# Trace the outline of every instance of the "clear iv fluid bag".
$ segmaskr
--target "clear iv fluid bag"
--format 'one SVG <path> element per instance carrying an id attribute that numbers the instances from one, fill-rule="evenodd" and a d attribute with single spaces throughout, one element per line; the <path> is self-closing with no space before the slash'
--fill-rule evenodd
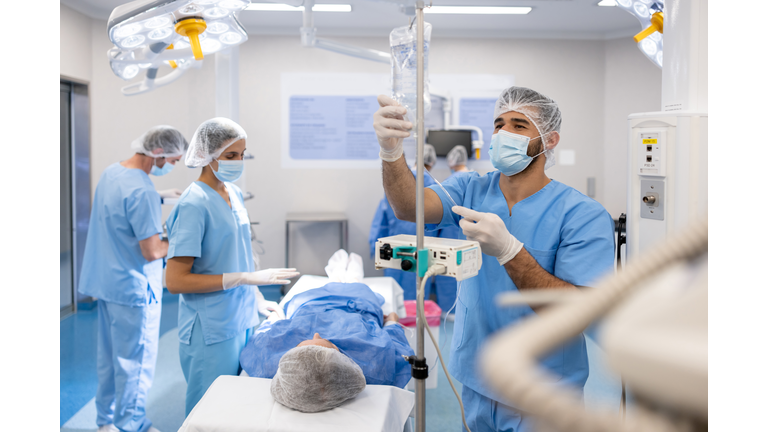
<path id="1" fill-rule="evenodd" d="M 416 123 L 417 87 L 417 24 L 396 28 L 390 33 L 390 43 L 392 71 L 392 98 L 408 109 L 407 115 L 410 122 Z M 431 109 L 431 103 L 428 85 L 428 57 L 432 25 L 424 22 L 424 112 L 425 116 Z"/>

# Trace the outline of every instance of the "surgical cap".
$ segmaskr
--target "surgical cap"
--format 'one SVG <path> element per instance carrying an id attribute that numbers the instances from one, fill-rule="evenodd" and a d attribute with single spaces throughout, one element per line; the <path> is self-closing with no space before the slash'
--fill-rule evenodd
<path id="1" fill-rule="evenodd" d="M 136 139 L 131 144 L 131 148 L 134 152 L 146 155 L 155 158 L 182 156 L 187 149 L 189 143 L 178 130 L 170 126 L 161 125 L 153 127 Z"/>
<path id="2" fill-rule="evenodd" d="M 497 100 L 492 121 L 496 119 L 503 114 L 512 111 L 523 114 L 533 121 L 542 139 L 542 143 L 547 143 L 546 136 L 551 132 L 559 132 L 562 120 L 561 113 L 557 104 L 555 101 L 529 88 L 513 86 L 503 91 Z M 555 165 L 554 149 L 550 149 L 545 152 L 546 160 L 545 169 Z"/>
<path id="3" fill-rule="evenodd" d="M 365 389 L 366 382 L 365 377 L 360 367 L 348 357 L 332 348 L 311 345 L 290 349 L 280 360 L 277 372 L 271 383 L 271 394 L 276 401 L 287 407 L 303 412 L 311 413 L 325 411 L 339 406 L 346 401 L 353 398 Z"/>
<path id="4" fill-rule="evenodd" d="M 430 144 L 424 143 L 424 164 L 434 168 L 437 159 L 435 147 Z"/>
<path id="5" fill-rule="evenodd" d="M 247 135 L 243 128 L 235 122 L 227 118 L 217 117 L 206 121 L 201 124 L 195 132 L 193 136 L 185 158 L 185 164 L 189 167 L 198 167 L 207 165 L 211 162 L 216 159 L 231 145 L 241 139 L 246 139 Z"/>
<path id="6" fill-rule="evenodd" d="M 461 145 L 457 145 L 448 153 L 447 157 L 447 163 L 450 168 L 453 168 L 459 165 L 466 165 L 468 159 L 468 155 L 467 151 L 465 147 Z"/>

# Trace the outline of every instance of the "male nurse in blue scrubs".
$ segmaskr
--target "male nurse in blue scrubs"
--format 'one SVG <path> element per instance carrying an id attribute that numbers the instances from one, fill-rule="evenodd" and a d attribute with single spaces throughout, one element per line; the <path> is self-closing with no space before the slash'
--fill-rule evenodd
<path id="1" fill-rule="evenodd" d="M 522 87 L 512 87 L 502 92 L 496 103 L 493 123 L 495 128 L 489 152 L 495 170 L 485 175 L 467 173 L 452 177 L 442 184 L 458 205 L 454 206 L 440 187 L 425 188 L 425 222 L 443 227 L 459 226 L 466 238 L 480 243 L 483 254 L 483 264 L 479 275 L 463 282 L 457 307 L 449 372 L 463 384 L 462 398 L 469 427 L 473 432 L 494 431 L 532 431 L 531 418 L 502 401 L 481 378 L 476 363 L 479 350 L 490 335 L 535 313 L 530 307 L 498 308 L 493 302 L 500 293 L 545 288 L 571 290 L 590 285 L 613 269 L 614 228 L 612 219 L 601 205 L 572 188 L 549 178 L 544 170 L 554 164 L 554 149 L 560 139 L 561 113 L 555 101 L 533 90 Z M 398 218 L 415 221 L 415 182 L 402 156 L 402 142 L 414 125 L 404 119 L 405 109 L 386 96 L 379 96 L 380 108 L 374 116 L 374 125 L 380 145 L 385 192 Z M 583 334 L 579 334 L 541 360 L 541 365 L 554 375 L 558 385 L 565 385 L 582 392 L 588 376 L 587 350 Z"/>
<path id="2" fill-rule="evenodd" d="M 97 376 L 98 384 L 95 400 L 99 432 L 134 432 L 157 431 L 146 417 L 145 406 L 148 391 L 152 384 L 157 355 L 162 294 L 162 259 L 168 251 L 168 241 L 162 241 L 161 196 L 171 197 L 174 193 L 157 193 L 148 174 L 159 176 L 169 173 L 187 149 L 188 143 L 179 131 L 169 126 L 156 126 L 131 143 L 134 155 L 127 160 L 109 165 L 101 175 L 94 196 L 78 292 L 98 298 Z"/>

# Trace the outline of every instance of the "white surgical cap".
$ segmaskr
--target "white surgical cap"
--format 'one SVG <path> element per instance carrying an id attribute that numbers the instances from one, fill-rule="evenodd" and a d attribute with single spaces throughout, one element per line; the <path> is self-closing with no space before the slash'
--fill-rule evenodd
<path id="1" fill-rule="evenodd" d="M 497 119 L 500 115 L 512 111 L 523 114 L 533 121 L 542 139 L 542 143 L 547 144 L 547 134 L 554 131 L 559 132 L 562 120 L 561 113 L 557 104 L 555 101 L 529 88 L 513 86 L 503 91 L 496 102 L 494 113 L 493 120 Z M 555 165 L 554 149 L 549 149 L 545 153 L 546 159 L 545 170 Z"/>
<path id="2" fill-rule="evenodd" d="M 457 145 L 449 152 L 446 158 L 447 159 L 447 163 L 450 168 L 453 168 L 459 165 L 466 165 L 468 160 L 468 155 L 467 151 L 465 147 L 461 145 Z"/>
<path id="3" fill-rule="evenodd" d="M 314 345 L 292 348 L 280 360 L 277 372 L 271 383 L 271 394 L 276 401 L 287 407 L 303 412 L 311 413 L 325 411 L 339 406 L 346 401 L 353 398 L 363 391 L 366 384 L 365 377 L 360 367 L 347 356 L 334 349 Z"/>
<path id="4" fill-rule="evenodd" d="M 437 159 L 435 147 L 430 144 L 424 143 L 424 164 L 434 168 Z"/>
<path id="5" fill-rule="evenodd" d="M 160 125 L 150 129 L 131 143 L 131 148 L 134 152 L 146 155 L 155 158 L 182 156 L 187 149 L 189 143 L 178 130 L 170 126 Z M 158 148 L 161 151 L 157 152 Z"/>
<path id="6" fill-rule="evenodd" d="M 201 124 L 195 132 L 193 136 L 185 158 L 185 165 L 189 167 L 198 167 L 207 165 L 211 162 L 219 157 L 224 151 L 227 148 L 235 142 L 247 138 L 247 134 L 241 126 L 228 118 L 218 117 L 206 121 Z"/>

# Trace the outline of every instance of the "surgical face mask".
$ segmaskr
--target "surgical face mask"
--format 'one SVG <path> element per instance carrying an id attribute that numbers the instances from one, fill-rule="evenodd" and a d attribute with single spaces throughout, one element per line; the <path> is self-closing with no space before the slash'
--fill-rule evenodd
<path id="1" fill-rule="evenodd" d="M 166 160 L 166 161 L 162 168 L 161 168 L 157 166 L 153 163 L 153 167 L 152 165 L 150 173 L 151 174 L 155 176 L 162 176 L 167 174 L 171 172 L 173 169 L 175 165 Z"/>
<path id="2" fill-rule="evenodd" d="M 218 171 L 212 169 L 214 174 L 220 181 L 227 182 L 233 182 L 238 180 L 241 176 L 244 170 L 244 165 L 242 160 L 230 161 L 224 161 L 218 160 Z"/>
<path id="3" fill-rule="evenodd" d="M 489 153 L 493 166 L 507 176 L 513 176 L 523 171 L 531 162 L 536 157 L 544 153 L 546 149 L 532 157 L 527 155 L 527 151 L 531 138 L 521 135 L 508 132 L 504 130 L 501 130 L 492 136 Z"/>

